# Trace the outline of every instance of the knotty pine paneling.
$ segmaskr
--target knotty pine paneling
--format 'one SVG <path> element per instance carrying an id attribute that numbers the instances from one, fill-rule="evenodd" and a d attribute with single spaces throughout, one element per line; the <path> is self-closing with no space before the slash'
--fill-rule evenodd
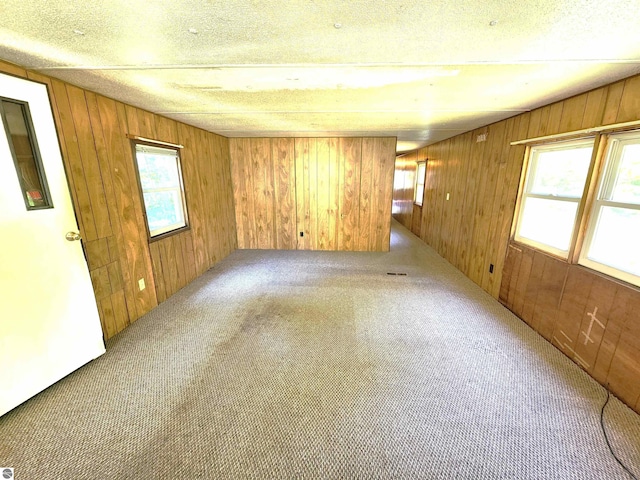
<path id="1" fill-rule="evenodd" d="M 114 335 L 198 276 L 236 248 L 236 233 L 228 145 L 227 139 L 116 101 L 46 76 L 0 61 L 0 71 L 47 84 L 65 168 L 99 310 L 103 331 L 106 339 Z M 181 154 L 190 225 L 191 230 L 154 242 L 148 242 L 144 220 L 143 205 L 138 187 L 133 154 L 127 133 L 184 145 Z M 146 288 L 140 292 L 137 281 L 145 279 Z"/>
<path id="2" fill-rule="evenodd" d="M 395 138 L 235 138 L 229 140 L 239 248 L 280 249 L 385 251 L 389 248 L 393 166 L 395 156 Z"/>
<path id="3" fill-rule="evenodd" d="M 418 150 L 428 158 L 424 205 L 419 227 L 420 237 L 477 284 L 501 302 L 603 384 L 609 383 L 613 391 L 629 405 L 640 412 L 640 332 L 639 323 L 630 319 L 639 306 L 640 296 L 637 288 L 628 287 L 582 267 L 573 266 L 542 253 L 510 242 L 511 227 L 525 151 L 525 146 L 510 146 L 513 141 L 640 119 L 640 76 L 635 76 L 446 140 Z M 588 316 L 596 306 L 602 317 L 600 331 L 592 329 L 591 341 L 584 338 L 592 318 Z"/>
<path id="4" fill-rule="evenodd" d="M 414 151 L 397 157 L 395 163 L 393 200 L 392 209 L 392 216 L 404 226 L 409 229 L 412 229 L 413 219 L 415 186 L 417 165 L 418 152 Z"/>

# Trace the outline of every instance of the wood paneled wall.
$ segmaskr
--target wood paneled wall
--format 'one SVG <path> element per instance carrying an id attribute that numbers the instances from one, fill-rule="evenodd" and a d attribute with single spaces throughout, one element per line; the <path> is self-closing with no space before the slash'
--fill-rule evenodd
<path id="1" fill-rule="evenodd" d="M 561 260 L 518 244 L 509 244 L 500 296 L 500 301 L 545 338 L 552 343 L 603 385 L 608 385 L 612 392 L 640 414 L 640 323 L 637 316 L 640 311 L 640 294 L 637 289 L 615 282 L 589 269 L 576 265 L 570 265 Z"/>
<path id="2" fill-rule="evenodd" d="M 49 77 L 25 70 L 15 65 L 0 62 L 0 71 L 43 83 L 48 86 L 66 172 L 99 309 L 104 334 L 107 339 L 120 331 L 236 248 L 235 227 L 227 139 L 127 105 Z M 150 244 L 147 239 L 142 200 L 138 188 L 131 145 L 127 134 L 185 145 L 181 155 L 191 230 Z M 138 279 L 144 279 L 147 287 L 141 291 L 138 287 Z"/>
<path id="3" fill-rule="evenodd" d="M 418 157 L 418 152 L 415 151 L 410 153 L 398 156 L 395 162 L 394 182 L 392 216 L 404 226 L 408 229 L 411 229 L 413 221 L 415 182 Z"/>
<path id="4" fill-rule="evenodd" d="M 229 140 L 230 146 L 239 248 L 280 249 L 388 251 L 389 247 L 395 138 L 234 138 Z"/>
<path id="5" fill-rule="evenodd" d="M 294 143 L 292 139 L 231 138 L 229 142 L 234 192 L 238 248 L 275 249 L 296 249 L 297 242 L 296 233 L 296 203 L 295 164 Z"/>
<path id="6" fill-rule="evenodd" d="M 411 227 L 410 228 L 411 232 L 417 236 L 420 236 L 421 229 L 422 213 L 422 206 L 414 204 L 413 206 L 412 219 Z"/>
<path id="7" fill-rule="evenodd" d="M 147 137 L 151 132 L 138 134 L 146 138 L 156 138 L 184 145 L 180 153 L 189 219 L 191 230 L 150 243 L 150 251 L 156 283 L 157 301 L 161 302 L 192 281 L 229 254 L 236 248 L 236 238 L 228 144 L 228 139 L 190 126 L 161 117 L 156 117 L 157 136 Z"/>
<path id="8" fill-rule="evenodd" d="M 614 392 L 639 412 L 640 378 L 640 331 L 636 320 L 640 295 L 639 289 L 625 286 L 606 277 L 515 245 L 506 257 L 519 182 L 526 147 L 509 145 L 514 141 L 640 119 L 640 75 L 626 79 L 452 138 L 419 150 L 418 154 L 428 157 L 425 198 L 420 225 L 420 237 L 486 291 L 498 298 L 603 384 L 609 383 Z M 596 345 L 578 346 L 580 333 L 596 305 L 607 325 Z"/>
<path id="9" fill-rule="evenodd" d="M 640 119 L 640 76 L 635 76 L 612 84 L 443 141 L 419 150 L 418 155 L 428 158 L 424 205 L 422 213 L 420 237 L 475 282 L 496 298 L 499 293 L 503 268 L 525 149 L 523 145 L 509 146 L 513 141 Z M 486 134 L 486 141 L 478 141 L 481 134 Z M 489 273 L 489 265 L 494 264 L 494 274 Z"/>

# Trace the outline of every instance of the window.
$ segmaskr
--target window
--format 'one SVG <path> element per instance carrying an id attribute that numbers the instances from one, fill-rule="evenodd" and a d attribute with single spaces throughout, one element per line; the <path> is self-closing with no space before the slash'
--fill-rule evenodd
<path id="1" fill-rule="evenodd" d="M 0 97 L 0 114 L 7 138 L 13 157 L 19 183 L 27 210 L 39 210 L 53 207 L 46 179 L 39 152 L 29 110 L 27 103 Z"/>
<path id="2" fill-rule="evenodd" d="M 179 152 L 177 148 L 161 147 L 145 143 L 135 142 L 135 154 L 141 191 L 144 201 L 149 237 L 153 239 L 187 227 L 187 216 L 180 162 Z"/>
<path id="3" fill-rule="evenodd" d="M 640 132 L 634 132 L 629 134 L 612 135 L 608 143 L 603 171 L 593 203 L 583 249 L 578 263 L 640 286 Z"/>
<path id="4" fill-rule="evenodd" d="M 588 139 L 531 147 L 524 182 L 520 196 L 520 205 L 514 222 L 514 240 L 567 259 L 571 263 L 576 263 L 640 287 L 640 249 L 637 242 L 640 237 L 640 130 L 631 132 L 600 134 L 597 141 L 599 154 L 593 155 L 595 139 Z"/>
<path id="5" fill-rule="evenodd" d="M 562 257 L 567 258 L 575 234 L 577 213 L 581 202 L 592 155 L 594 139 L 566 142 L 556 144 L 532 147 L 530 153 L 525 185 L 522 194 L 514 239 Z"/>
<path id="6" fill-rule="evenodd" d="M 426 171 L 426 161 L 422 161 L 417 163 L 416 179 L 416 183 L 414 193 L 414 203 L 417 205 L 422 206 L 423 202 Z"/>

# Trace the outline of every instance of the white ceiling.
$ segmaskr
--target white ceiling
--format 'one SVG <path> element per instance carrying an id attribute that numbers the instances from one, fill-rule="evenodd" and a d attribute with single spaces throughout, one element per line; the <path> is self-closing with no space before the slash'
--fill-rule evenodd
<path id="1" fill-rule="evenodd" d="M 398 136 L 398 151 L 413 149 L 640 72 L 640 0 L 504 0 L 350 0 L 235 0 L 221 1 L 193 0 L 2 0 L 0 7 L 0 58 L 152 111 L 229 137 L 244 136 Z"/>

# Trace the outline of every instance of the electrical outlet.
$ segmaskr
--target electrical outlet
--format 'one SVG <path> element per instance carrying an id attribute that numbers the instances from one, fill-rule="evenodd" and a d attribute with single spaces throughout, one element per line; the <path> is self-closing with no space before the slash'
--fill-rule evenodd
<path id="1" fill-rule="evenodd" d="M 139 290 L 141 291 L 145 289 L 146 287 L 145 283 L 144 278 L 140 278 L 138 282 L 139 286 Z"/>

